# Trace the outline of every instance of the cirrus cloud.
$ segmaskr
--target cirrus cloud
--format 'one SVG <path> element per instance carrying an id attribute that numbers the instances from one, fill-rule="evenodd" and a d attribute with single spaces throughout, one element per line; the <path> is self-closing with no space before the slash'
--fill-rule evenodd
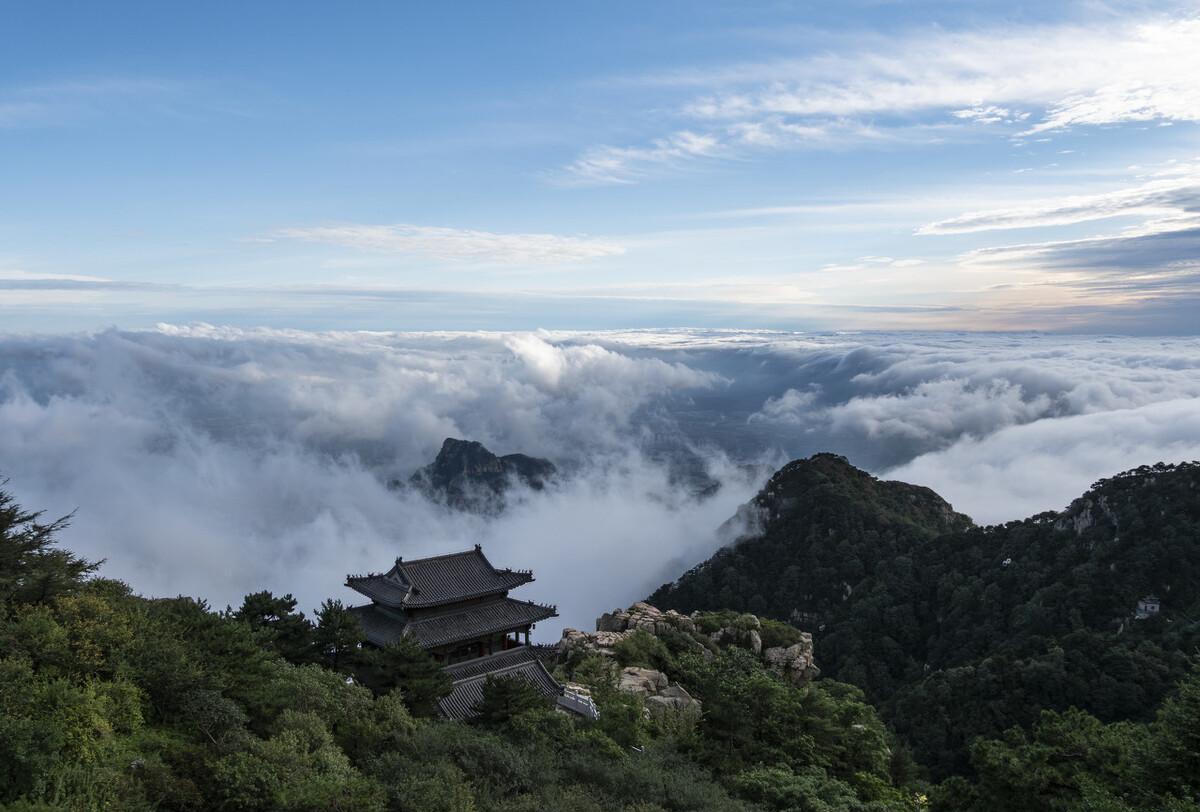
<path id="1" fill-rule="evenodd" d="M 632 182 L 647 175 L 646 167 L 677 168 L 690 158 L 719 156 L 736 158 L 753 149 L 775 149 L 905 140 L 928 142 L 967 134 L 966 127 L 990 127 L 1009 137 L 1022 138 L 1080 127 L 1142 122 L 1200 122 L 1200 17 L 1163 15 L 1103 23 L 995 27 L 983 30 L 923 30 L 827 38 L 820 51 L 805 56 L 708 70 L 677 71 L 639 79 L 643 85 L 707 89 L 678 107 L 676 134 L 651 140 L 652 146 L 595 146 L 564 170 L 581 182 Z M 676 143 L 683 137 L 705 148 L 691 151 Z"/>

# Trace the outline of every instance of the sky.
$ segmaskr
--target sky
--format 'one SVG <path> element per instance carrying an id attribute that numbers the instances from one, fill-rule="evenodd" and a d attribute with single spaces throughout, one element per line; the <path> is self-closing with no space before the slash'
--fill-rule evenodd
<path id="1" fill-rule="evenodd" d="M 82 3 L 0 1 L 0 328 L 13 332 L 151 328 L 159 322 L 321 330 L 583 330 L 686 327 L 800 330 L 1033 330 L 1075 333 L 1195 334 L 1200 323 L 1200 7 L 1195 3 L 1086 2 L 594 3 Z"/>

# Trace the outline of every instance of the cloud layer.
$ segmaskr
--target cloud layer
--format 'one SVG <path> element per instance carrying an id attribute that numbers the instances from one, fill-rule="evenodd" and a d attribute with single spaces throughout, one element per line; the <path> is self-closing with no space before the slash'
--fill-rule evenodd
<path id="1" fill-rule="evenodd" d="M 0 469 L 23 504 L 58 514 L 79 509 L 64 541 L 87 556 L 108 558 L 105 571 L 151 594 L 198 593 L 220 606 L 258 588 L 295 592 L 307 609 L 329 594 L 352 599 L 340 586 L 346 572 L 381 568 L 398 554 L 413 556 L 483 544 L 498 563 L 536 569 L 529 596 L 559 604 L 564 623 L 588 625 L 598 612 L 641 597 L 716 549 L 716 529 L 756 488 L 755 474 L 738 463 L 771 462 L 831 449 L 876 473 L 930 485 L 979 520 L 997 522 L 1064 505 L 1096 479 L 1144 463 L 1200 457 L 1200 340 L 945 334 L 812 334 L 698 330 L 585 333 L 327 333 L 164 325 L 154 331 L 0 338 Z M 412 492 L 387 487 L 429 460 L 446 435 L 478 439 L 499 453 L 520 452 L 549 457 L 567 473 L 548 493 L 519 495 L 512 510 L 496 520 L 450 513 Z M 694 476 L 705 470 L 724 485 L 712 499 L 696 500 Z"/>
<path id="2" fill-rule="evenodd" d="M 379 569 L 400 554 L 413 556 L 484 544 L 497 563 L 534 568 L 540 577 L 530 596 L 558 603 L 565 620 L 584 624 L 609 603 L 635 599 L 712 548 L 715 528 L 753 489 L 747 478 L 718 457 L 710 468 L 728 483 L 718 497 L 699 505 L 671 482 L 669 470 L 641 454 L 642 435 L 654 422 L 637 414 L 649 402 L 675 391 L 716 386 L 718 376 L 654 358 L 636 358 L 587 343 L 559 346 L 534 335 L 444 335 L 326 334 L 164 326 L 160 331 L 4 340 L 0 345 L 0 466 L 23 503 L 59 514 L 79 509 L 64 541 L 84 555 L 109 559 L 105 572 L 152 594 L 197 593 L 221 605 L 259 588 L 294 592 L 309 609 L 325 596 L 340 595 L 345 572 Z M 413 493 L 387 487 L 431 459 L 446 435 L 479 439 L 500 453 L 518 451 L 550 457 L 568 472 L 567 480 L 547 494 L 523 501 L 495 522 L 447 512 Z"/>

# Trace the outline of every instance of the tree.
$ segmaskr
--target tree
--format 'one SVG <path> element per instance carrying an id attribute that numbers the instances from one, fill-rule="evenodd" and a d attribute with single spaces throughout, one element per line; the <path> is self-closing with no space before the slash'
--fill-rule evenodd
<path id="1" fill-rule="evenodd" d="M 361 625 L 356 615 L 348 610 L 340 600 L 326 599 L 316 613 L 318 623 L 314 637 L 315 644 L 318 655 L 326 665 L 334 670 L 346 670 L 351 666 L 354 655 L 358 650 L 365 639 Z"/>
<path id="2" fill-rule="evenodd" d="M 533 710 L 549 708 L 549 701 L 530 681 L 517 677 L 495 677 L 489 676 L 484 683 L 482 699 L 477 708 L 479 723 L 486 725 L 499 725 L 507 722 L 518 714 Z"/>
<path id="3" fill-rule="evenodd" d="M 358 653 L 355 675 L 359 682 L 370 689 L 377 695 L 383 695 L 398 687 L 406 705 L 414 715 L 428 717 L 436 714 L 438 700 L 450 693 L 453 683 L 435 660 L 418 644 L 407 636 L 401 638 L 382 648 L 365 648 Z"/>
<path id="4" fill-rule="evenodd" d="M 1178 693 L 1165 702 L 1152 729 L 1155 735 L 1153 750 L 1153 773 L 1167 790 L 1183 795 L 1200 796 L 1200 664 L 1194 666 L 1189 677 L 1180 683 Z"/>
<path id="5" fill-rule="evenodd" d="M 251 739 L 248 747 L 226 756 L 216 763 L 214 770 L 215 787 L 222 797 L 221 808 L 246 812 L 277 810 L 308 812 L 313 810 L 382 811 L 385 806 L 384 787 L 357 771 L 333 741 L 323 722 L 313 714 L 299 713 L 288 710 L 280 719 L 277 732 L 269 740 Z"/>
<path id="6" fill-rule="evenodd" d="M 33 603 L 44 602 L 77 588 L 87 576 L 96 571 L 102 562 L 89 562 L 68 551 L 53 548 L 56 534 L 68 525 L 69 515 L 47 524 L 41 521 L 42 513 L 23 510 L 7 492 L 0 490 L 0 603 Z"/>
<path id="7" fill-rule="evenodd" d="M 301 664 L 311 661 L 314 641 L 313 627 L 302 612 L 295 612 L 297 601 L 291 594 L 278 597 L 265 590 L 246 595 L 241 606 L 233 616 L 237 619 L 247 623 L 253 628 L 264 632 L 271 647 L 286 659 L 295 664 Z"/>

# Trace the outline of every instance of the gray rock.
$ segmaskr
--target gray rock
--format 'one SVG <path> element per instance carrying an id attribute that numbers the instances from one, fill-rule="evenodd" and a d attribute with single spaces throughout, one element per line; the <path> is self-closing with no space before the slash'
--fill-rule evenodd
<path id="1" fill-rule="evenodd" d="M 655 670 L 630 666 L 622 669 L 618 679 L 618 689 L 624 692 L 646 697 L 657 694 L 662 690 L 667 688 L 669 684 L 668 678 L 662 672 Z"/>

